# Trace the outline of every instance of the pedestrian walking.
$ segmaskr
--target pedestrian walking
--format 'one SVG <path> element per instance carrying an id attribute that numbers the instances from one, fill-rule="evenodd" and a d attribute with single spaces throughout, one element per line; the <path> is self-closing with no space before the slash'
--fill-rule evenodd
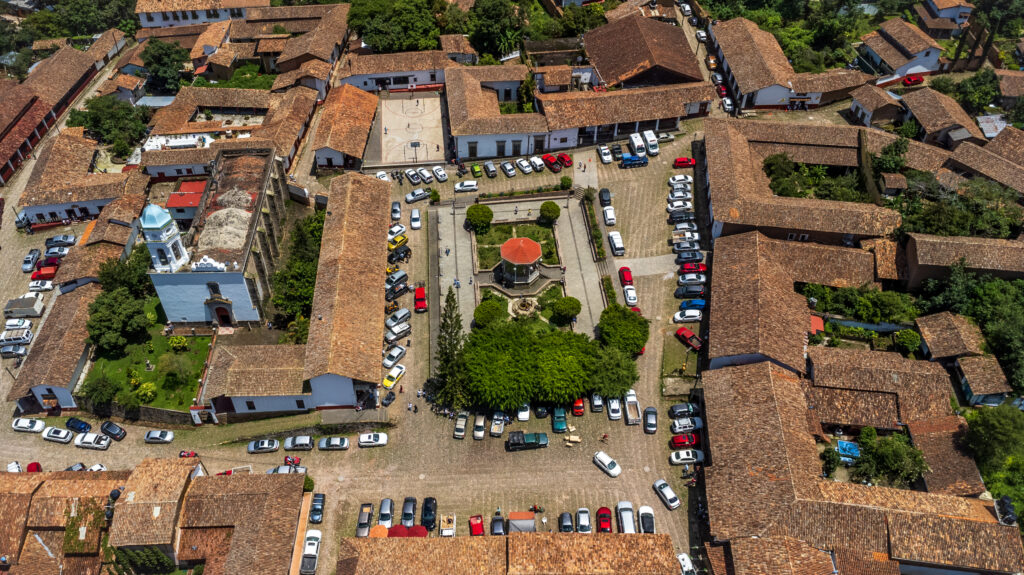
<path id="1" fill-rule="evenodd" d="M 410 401 L 407 405 L 407 409 L 408 411 L 412 411 L 412 408 L 413 406 L 411 402 Z"/>
<path id="2" fill-rule="evenodd" d="M 448 256 L 450 255 L 450 248 L 446 248 L 445 251 L 445 255 Z"/>
<path id="3" fill-rule="evenodd" d="M 414 405 L 413 407 L 413 411 L 414 413 L 418 413 L 418 405 Z"/>
<path id="4" fill-rule="evenodd" d="M 514 209 L 514 215 L 517 215 L 518 213 L 518 206 L 515 206 Z"/>
<path id="5" fill-rule="evenodd" d="M 384 134 L 387 135 L 388 131 L 387 133 L 387 128 L 385 125 L 384 130 Z"/>
<path id="6" fill-rule="evenodd" d="M 399 393 L 403 393 L 404 391 L 404 386 L 400 385 L 400 388 Z"/>

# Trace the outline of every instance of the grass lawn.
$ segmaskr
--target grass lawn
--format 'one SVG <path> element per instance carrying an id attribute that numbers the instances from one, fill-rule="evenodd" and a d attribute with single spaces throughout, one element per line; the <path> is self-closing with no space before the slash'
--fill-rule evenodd
<path id="1" fill-rule="evenodd" d="M 478 245 L 478 265 L 481 270 L 488 270 L 493 268 L 500 262 L 500 248 L 495 246 L 482 246 Z"/>
<path id="2" fill-rule="evenodd" d="M 676 338 L 674 331 L 664 334 L 665 342 L 664 340 L 662 363 L 662 376 L 675 375 L 679 375 L 691 377 L 695 377 L 697 373 L 698 355 L 691 350 Z"/>
<path id="3" fill-rule="evenodd" d="M 149 331 L 149 341 L 126 345 L 124 358 L 98 358 L 87 376 L 87 382 L 104 374 L 120 389 L 129 389 L 129 370 L 134 370 L 140 384 L 153 383 L 157 393 L 153 400 L 144 404 L 152 407 L 176 410 L 187 410 L 196 394 L 199 378 L 209 350 L 210 337 L 187 337 L 188 348 L 185 352 L 177 353 L 170 350 L 169 338 L 162 335 L 162 310 L 158 309 L 159 299 L 154 297 L 147 301 L 146 311 L 155 324 Z M 174 360 L 160 359 L 177 357 L 184 358 L 189 368 L 189 374 L 183 385 L 173 385 L 175 377 L 171 376 L 172 386 L 168 384 L 169 362 Z M 147 359 L 154 368 L 151 372 L 146 370 Z"/>
<path id="4" fill-rule="evenodd" d="M 538 297 L 538 302 L 541 306 L 540 315 L 549 321 L 553 314 L 553 310 L 551 308 L 554 302 L 563 297 L 563 292 L 561 287 L 557 285 L 552 285 Z"/>
<path id="5" fill-rule="evenodd" d="M 492 225 L 486 233 L 477 235 L 477 252 L 479 269 L 491 269 L 500 262 L 500 246 L 508 240 L 514 237 L 523 237 L 531 239 L 539 243 L 542 249 L 542 263 L 550 265 L 558 265 L 560 261 L 556 250 L 553 229 L 530 223 L 522 224 L 500 224 Z"/>

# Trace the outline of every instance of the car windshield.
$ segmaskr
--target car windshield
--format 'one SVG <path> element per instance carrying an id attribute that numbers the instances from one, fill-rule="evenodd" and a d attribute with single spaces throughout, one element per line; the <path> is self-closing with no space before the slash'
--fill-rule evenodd
<path id="1" fill-rule="evenodd" d="M 614 460 L 608 460 L 606 464 L 606 465 L 609 470 L 613 469 L 617 466 Z"/>

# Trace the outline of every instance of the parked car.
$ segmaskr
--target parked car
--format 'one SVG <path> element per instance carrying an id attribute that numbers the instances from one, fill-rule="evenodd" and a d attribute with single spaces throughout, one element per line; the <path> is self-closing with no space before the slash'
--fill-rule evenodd
<path id="1" fill-rule="evenodd" d="M 612 533 L 612 519 L 611 510 L 606 507 L 600 507 L 597 512 L 597 533 Z"/>
<path id="2" fill-rule="evenodd" d="M 690 347 L 695 351 L 699 352 L 704 344 L 703 340 L 686 327 L 680 327 L 676 332 L 676 336 L 685 344 Z"/>
<path id="3" fill-rule="evenodd" d="M 473 180 L 468 180 L 456 183 L 453 190 L 457 193 L 462 192 L 471 192 L 478 191 L 479 187 L 477 181 Z"/>
<path id="4" fill-rule="evenodd" d="M 720 98 L 723 98 L 727 96 L 727 89 L 725 85 L 717 85 L 715 88 L 716 92 Z"/>
<path id="5" fill-rule="evenodd" d="M 417 185 L 421 183 L 421 180 L 417 171 L 411 169 L 407 169 L 403 172 L 408 179 L 410 184 Z"/>
<path id="6" fill-rule="evenodd" d="M 686 300 L 680 303 L 679 309 L 682 311 L 685 310 L 703 310 L 706 306 L 706 300 L 702 299 L 689 299 L 691 300 Z"/>
<path id="7" fill-rule="evenodd" d="M 41 255 L 40 249 L 32 248 L 23 259 L 22 270 L 25 273 L 34 272 L 35 266 Z"/>
<path id="8" fill-rule="evenodd" d="M 591 412 L 602 412 L 604 409 L 604 401 L 602 396 L 594 392 L 591 396 Z"/>
<path id="9" fill-rule="evenodd" d="M 676 200 L 678 201 L 670 201 L 667 203 L 666 210 L 667 212 L 686 211 L 693 211 L 693 206 L 692 202 L 682 201 Z"/>
<path id="10" fill-rule="evenodd" d="M 8 330 L 31 329 L 32 325 L 31 320 L 22 318 L 6 319 L 3 330 Z"/>
<path id="11" fill-rule="evenodd" d="M 392 313 L 385 321 L 385 327 L 390 329 L 396 325 L 407 322 L 411 317 L 411 312 L 406 308 L 401 308 Z"/>
<path id="12" fill-rule="evenodd" d="M 401 524 L 407 528 L 413 527 L 415 524 L 415 520 L 417 503 L 417 499 L 414 497 L 407 497 L 404 499 L 401 518 Z"/>
<path id="13" fill-rule="evenodd" d="M 726 97 L 722 99 L 721 103 L 723 110 L 727 113 L 732 113 L 734 110 L 734 106 L 733 102 L 730 97 Z"/>
<path id="14" fill-rule="evenodd" d="M 28 350 L 25 346 L 19 345 L 8 345 L 0 347 L 0 358 L 15 358 L 27 356 Z"/>
<path id="15" fill-rule="evenodd" d="M 657 432 L 657 409 L 654 407 L 648 407 L 644 409 L 643 420 L 644 434 L 653 434 Z"/>
<path id="16" fill-rule="evenodd" d="M 611 147 L 611 152 L 614 160 L 617 161 L 622 160 L 623 154 L 622 146 L 619 144 L 613 144 Z"/>
<path id="17" fill-rule="evenodd" d="M 43 440 L 66 444 L 71 442 L 74 436 L 74 434 L 69 430 L 50 426 L 44 429 L 42 436 Z"/>
<path id="18" fill-rule="evenodd" d="M 324 451 L 344 450 L 348 450 L 350 445 L 349 439 L 345 437 L 324 437 L 319 440 L 318 445 L 319 450 Z"/>
<path id="19" fill-rule="evenodd" d="M 29 418 L 15 418 L 12 422 L 11 426 L 13 430 L 18 432 L 37 433 L 42 432 L 45 427 L 45 423 L 41 420 Z"/>
<path id="20" fill-rule="evenodd" d="M 36 262 L 36 270 L 40 270 L 45 267 L 58 267 L 61 263 L 60 258 L 52 256 L 44 257 Z"/>
<path id="21" fill-rule="evenodd" d="M 679 268 L 679 273 L 703 273 L 707 271 L 707 265 L 700 263 L 685 263 Z"/>
<path id="22" fill-rule="evenodd" d="M 29 292 L 45 292 L 53 290 L 53 282 L 44 280 L 39 280 L 35 281 L 31 281 L 29 284 Z"/>
<path id="23" fill-rule="evenodd" d="M 681 503 L 678 497 L 669 485 L 664 479 L 660 479 L 654 482 L 653 487 L 654 490 L 668 509 L 672 510 L 680 507 Z"/>
<path id="24" fill-rule="evenodd" d="M 313 448 L 313 440 L 311 436 L 305 435 L 301 436 L 291 436 L 286 438 L 284 442 L 284 447 L 285 451 L 311 451 Z"/>
<path id="25" fill-rule="evenodd" d="M 924 83 L 924 77 L 916 74 L 912 74 L 907 76 L 902 80 L 902 84 L 908 87 L 918 85 Z"/>
<path id="26" fill-rule="evenodd" d="M 443 167 L 439 165 L 432 168 L 432 172 L 434 176 L 438 182 L 445 182 L 449 179 Z"/>
<path id="27" fill-rule="evenodd" d="M 466 427 L 468 423 L 469 415 L 467 412 L 463 411 L 457 415 L 455 421 L 454 438 L 459 439 L 464 439 L 466 431 Z"/>
<path id="28" fill-rule="evenodd" d="M 668 202 L 681 201 L 692 201 L 693 197 L 692 193 L 688 191 L 681 188 L 672 188 L 674 189 L 668 193 L 667 200 Z"/>
<path id="29" fill-rule="evenodd" d="M 529 174 L 533 172 L 532 168 L 527 160 L 523 158 L 520 158 L 514 161 L 518 168 L 524 175 Z"/>
<path id="30" fill-rule="evenodd" d="M 575 416 L 583 416 L 585 412 L 585 403 L 583 398 L 577 398 L 574 402 L 572 409 L 572 414 Z"/>
<path id="31" fill-rule="evenodd" d="M 428 184 L 433 182 L 433 177 L 430 171 L 423 167 L 417 169 L 417 173 L 424 184 Z"/>
<path id="32" fill-rule="evenodd" d="M 395 286 L 392 289 L 385 292 L 385 299 L 389 302 L 393 301 L 408 292 L 408 285 L 404 282 Z M 405 327 L 409 326 L 406 324 L 399 324 Z M 385 335 L 386 339 L 388 336 L 386 333 Z M 395 340 L 399 337 L 398 335 Z"/>
<path id="33" fill-rule="evenodd" d="M 391 219 L 396 221 L 401 219 L 401 204 L 395 200 L 391 205 Z"/>
<path id="34" fill-rule="evenodd" d="M 406 371 L 405 365 L 400 364 L 395 364 L 385 376 L 382 382 L 383 388 L 391 390 L 402 378 Z"/>
<path id="35" fill-rule="evenodd" d="M 101 434 L 93 433 L 79 433 L 74 440 L 74 444 L 77 448 L 100 450 L 105 450 L 109 448 L 111 441 L 110 437 Z"/>
<path id="36" fill-rule="evenodd" d="M 362 448 L 376 447 L 381 446 L 386 446 L 388 441 L 388 437 L 386 433 L 365 433 L 358 436 L 358 446 Z"/>
<path id="37" fill-rule="evenodd" d="M 707 36 L 706 32 L 702 30 L 698 30 L 695 35 L 698 42 L 703 43 L 707 42 Z"/>
<path id="38" fill-rule="evenodd" d="M 396 398 L 395 391 L 389 391 L 381 401 L 381 405 L 385 407 L 389 406 L 393 403 Z"/>
<path id="39" fill-rule="evenodd" d="M 484 531 L 483 520 L 481 515 L 473 515 L 469 519 L 470 536 L 482 536 L 485 534 Z"/>
<path id="40" fill-rule="evenodd" d="M 405 195 L 405 203 L 410 204 L 424 200 L 429 198 L 429 193 L 425 189 L 421 188 L 417 188 Z"/>
<path id="41" fill-rule="evenodd" d="M 279 441 L 275 439 L 263 439 L 261 440 L 255 440 L 250 442 L 247 448 L 247 452 L 251 454 L 266 453 L 276 452 L 280 446 Z"/>
<path id="42" fill-rule="evenodd" d="M 514 165 L 509 161 L 505 161 L 500 164 L 501 169 L 504 174 L 509 178 L 515 177 L 516 173 Z"/>
<path id="43" fill-rule="evenodd" d="M 517 420 L 522 422 L 529 421 L 530 417 L 530 408 L 529 404 L 522 404 L 517 410 Z"/>
<path id="44" fill-rule="evenodd" d="M 396 237 L 389 241 L 387 245 L 389 251 L 392 251 L 407 244 L 408 242 L 408 236 L 403 234 Z"/>
<path id="45" fill-rule="evenodd" d="M 492 516 L 490 526 L 490 535 L 495 536 L 503 536 L 507 535 L 505 521 L 503 515 L 497 513 Z"/>
<path id="46" fill-rule="evenodd" d="M 678 276 L 678 285 L 704 285 L 706 282 L 706 277 L 704 274 L 696 273 L 685 273 Z"/>
<path id="47" fill-rule="evenodd" d="M 620 533 L 636 533 L 635 519 L 633 507 L 631 503 L 627 501 L 620 501 L 616 506 L 616 511 L 618 518 Z"/>
<path id="48" fill-rule="evenodd" d="M 91 431 L 91 424 L 74 417 L 70 417 L 65 423 L 65 427 L 70 430 L 77 433 L 85 433 Z"/>
<path id="49" fill-rule="evenodd" d="M 398 361 L 402 359 L 406 353 L 406 348 L 397 344 L 396 346 L 390 349 L 385 356 L 382 362 L 384 368 L 389 368 L 389 369 L 396 365 Z"/>
<path id="50" fill-rule="evenodd" d="M 593 531 L 589 509 L 585 508 L 579 508 L 576 513 L 576 532 L 579 533 L 591 534 Z"/>
<path id="51" fill-rule="evenodd" d="M 421 213 L 418 208 L 411 211 L 410 220 L 410 226 L 412 230 L 417 230 L 422 228 L 422 224 Z"/>
<path id="52" fill-rule="evenodd" d="M 391 528 L 393 524 L 394 506 L 393 500 L 389 498 L 381 499 L 379 510 L 377 524 L 389 528 Z"/>
<path id="53" fill-rule="evenodd" d="M 26 468 L 26 472 L 31 473 L 38 473 L 43 471 L 40 463 L 36 462 L 30 462 Z"/>
<path id="54" fill-rule="evenodd" d="M 699 442 L 699 439 L 697 435 L 693 433 L 684 433 L 682 434 L 673 435 L 670 441 L 670 447 L 673 449 L 678 449 L 696 446 Z"/>
<path id="55" fill-rule="evenodd" d="M 543 171 L 545 164 L 543 160 L 538 156 L 532 156 L 529 160 L 530 165 L 534 172 L 539 173 Z"/>
<path id="56" fill-rule="evenodd" d="M 614 207 L 609 206 L 602 208 L 604 222 L 608 226 L 613 226 L 617 223 Z"/>
<path id="57" fill-rule="evenodd" d="M 612 196 L 610 190 L 607 188 L 601 188 L 598 195 L 600 205 L 603 207 L 612 206 Z"/>
<path id="58" fill-rule="evenodd" d="M 692 403 L 681 403 L 672 405 L 669 409 L 668 412 L 669 417 L 673 419 L 692 416 L 700 412 L 699 405 Z"/>
<path id="59" fill-rule="evenodd" d="M 634 306 L 638 304 L 638 299 L 636 289 L 632 286 L 627 286 L 623 288 L 624 298 L 627 306 Z"/>
<path id="60" fill-rule="evenodd" d="M 493 414 L 490 428 L 489 435 L 493 437 L 501 437 L 504 431 L 505 421 L 505 417 L 504 412 L 498 411 Z"/>
<path id="61" fill-rule="evenodd" d="M 67 467 L 64 471 L 85 471 L 86 469 L 85 465 L 83 463 L 79 462 L 80 463 L 76 463 L 71 466 Z"/>
<path id="62" fill-rule="evenodd" d="M 84 470 L 86 471 L 93 472 L 102 472 L 107 471 L 107 467 L 104 464 L 98 463 Z"/>
<path id="63" fill-rule="evenodd" d="M 325 494 L 321 493 L 317 493 L 313 495 L 309 515 L 309 523 L 318 524 L 322 523 L 325 503 Z"/>
<path id="64" fill-rule="evenodd" d="M 702 311 L 695 309 L 687 309 L 676 312 L 673 317 L 673 322 L 677 323 L 701 322 L 702 318 Z"/>
<path id="65" fill-rule="evenodd" d="M 42 281 L 51 280 L 55 277 L 58 267 L 59 266 L 44 266 L 31 274 L 30 279 L 33 281 Z"/>
<path id="66" fill-rule="evenodd" d="M 45 241 L 45 246 L 47 249 L 55 247 L 67 247 L 74 246 L 76 242 L 76 236 L 71 234 L 62 234 L 47 238 Z"/>
<path id="67" fill-rule="evenodd" d="M 426 312 L 428 309 L 425 287 L 417 287 L 414 291 L 414 310 L 418 313 Z"/>
<path id="68" fill-rule="evenodd" d="M 485 161 L 483 165 L 486 175 L 490 178 L 495 178 L 497 175 L 497 171 L 492 161 Z M 473 176 L 476 176 L 475 172 Z"/>
<path id="69" fill-rule="evenodd" d="M 404 245 L 398 247 L 389 253 L 387 258 L 388 264 L 395 264 L 407 260 L 411 255 L 412 250 L 408 245 Z"/>
<path id="70" fill-rule="evenodd" d="M 621 266 L 618 271 L 620 282 L 623 286 L 629 286 L 633 285 L 633 278 L 630 267 L 625 266 Z"/>
<path id="71" fill-rule="evenodd" d="M 701 285 L 687 285 L 676 288 L 674 295 L 677 299 L 701 297 L 705 295 L 705 287 Z"/>
<path id="72" fill-rule="evenodd" d="M 428 531 L 432 531 L 436 528 L 437 508 L 437 500 L 433 497 L 425 497 L 421 513 L 420 524 L 425 527 Z"/>
<path id="73" fill-rule="evenodd" d="M 486 430 L 486 417 L 482 414 L 477 414 L 474 419 L 473 430 L 473 440 L 480 440 L 484 439 Z"/>
<path id="74" fill-rule="evenodd" d="M 701 417 L 688 417 L 686 418 L 682 418 L 674 419 L 670 427 L 670 432 L 674 434 L 690 433 L 690 432 L 701 429 L 703 426 Z"/>
<path id="75" fill-rule="evenodd" d="M 689 251 L 685 252 L 677 253 L 675 260 L 675 264 L 702 262 L 704 258 L 703 254 L 699 251 Z"/>
<path id="76" fill-rule="evenodd" d="M 615 460 L 602 451 L 599 451 L 594 454 L 593 461 L 599 468 L 611 477 L 615 477 L 619 476 L 621 472 L 621 468 Z"/>
<path id="77" fill-rule="evenodd" d="M 564 512 L 559 515 L 558 522 L 558 532 L 563 533 L 573 533 L 575 530 L 572 514 L 568 512 Z"/>
<path id="78" fill-rule="evenodd" d="M 693 449 L 688 449 L 671 452 L 669 460 L 670 464 L 675 465 L 696 464 L 703 463 L 705 459 L 704 454 L 701 450 Z"/>
<path id="79" fill-rule="evenodd" d="M 602 145 L 597 148 L 597 152 L 599 157 L 602 164 L 609 164 L 613 162 L 611 151 L 608 146 Z"/>
<path id="80" fill-rule="evenodd" d="M 653 509 L 648 506 L 641 506 L 638 510 L 639 533 L 652 534 L 656 533 L 655 528 L 655 519 Z"/>
<path id="81" fill-rule="evenodd" d="M 44 253 L 44 257 L 51 257 L 62 258 L 66 256 L 69 252 L 69 247 L 53 247 L 47 249 Z"/>
<path id="82" fill-rule="evenodd" d="M 484 176 L 484 172 L 480 164 L 473 164 L 470 169 L 473 176 L 479 178 Z"/>
<path id="83" fill-rule="evenodd" d="M 564 407 L 554 407 L 552 414 L 552 431 L 555 433 L 565 433 L 567 430 L 567 424 L 566 411 Z"/>
<path id="84" fill-rule="evenodd" d="M 372 520 L 374 512 L 373 503 L 363 503 L 361 505 L 357 520 L 357 524 L 356 537 L 368 537 L 370 528 L 370 524 Z"/>
<path id="85" fill-rule="evenodd" d="M 719 72 L 715 72 L 710 75 L 711 82 L 715 85 L 720 85 L 724 84 L 724 77 Z"/>
<path id="86" fill-rule="evenodd" d="M 390 182 L 391 180 L 386 171 L 378 171 L 375 175 L 376 178 L 384 182 Z"/>
<path id="87" fill-rule="evenodd" d="M 115 440 L 120 441 L 126 436 L 126 430 L 111 421 L 106 421 L 101 425 L 100 430 L 103 434 Z"/>
<path id="88" fill-rule="evenodd" d="M 621 398 L 610 398 L 608 401 L 608 414 L 609 420 L 615 421 L 620 420 L 622 416 L 621 405 Z"/>
<path id="89" fill-rule="evenodd" d="M 558 153 L 557 156 L 558 161 L 565 167 L 570 167 L 573 165 L 573 161 L 569 155 L 563 152 L 564 153 Z"/>
<path id="90" fill-rule="evenodd" d="M 541 159 L 544 165 L 553 173 L 559 173 L 562 169 L 562 165 L 558 163 L 557 159 L 554 155 L 548 154 L 544 154 Z"/>
<path id="91" fill-rule="evenodd" d="M 692 185 L 693 181 L 693 176 L 686 174 L 677 174 L 672 176 L 668 180 L 668 185 L 671 187 L 687 184 Z"/>
<path id="92" fill-rule="evenodd" d="M 676 211 L 678 212 L 673 212 L 668 215 L 668 219 L 671 224 L 675 224 L 683 222 L 691 222 L 696 220 L 696 214 L 692 211 Z"/>
<path id="93" fill-rule="evenodd" d="M 706 64 L 709 71 L 717 70 L 718 66 L 718 62 L 717 57 L 709 53 L 706 57 Z"/>
<path id="94" fill-rule="evenodd" d="M 675 159 L 673 164 L 673 168 L 691 168 L 695 166 L 697 162 L 692 158 L 684 157 L 680 157 Z"/>

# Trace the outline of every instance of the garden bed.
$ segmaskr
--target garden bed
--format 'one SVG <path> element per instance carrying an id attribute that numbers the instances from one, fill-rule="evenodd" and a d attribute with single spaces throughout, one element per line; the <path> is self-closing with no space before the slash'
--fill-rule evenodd
<path id="1" fill-rule="evenodd" d="M 548 265 L 559 265 L 560 261 L 557 252 L 554 236 L 552 229 L 532 223 L 516 223 L 514 224 L 493 224 L 487 232 L 476 236 L 478 266 L 480 270 L 491 269 L 500 262 L 500 246 L 513 237 L 524 237 L 535 241 L 542 247 L 542 263 Z"/>

